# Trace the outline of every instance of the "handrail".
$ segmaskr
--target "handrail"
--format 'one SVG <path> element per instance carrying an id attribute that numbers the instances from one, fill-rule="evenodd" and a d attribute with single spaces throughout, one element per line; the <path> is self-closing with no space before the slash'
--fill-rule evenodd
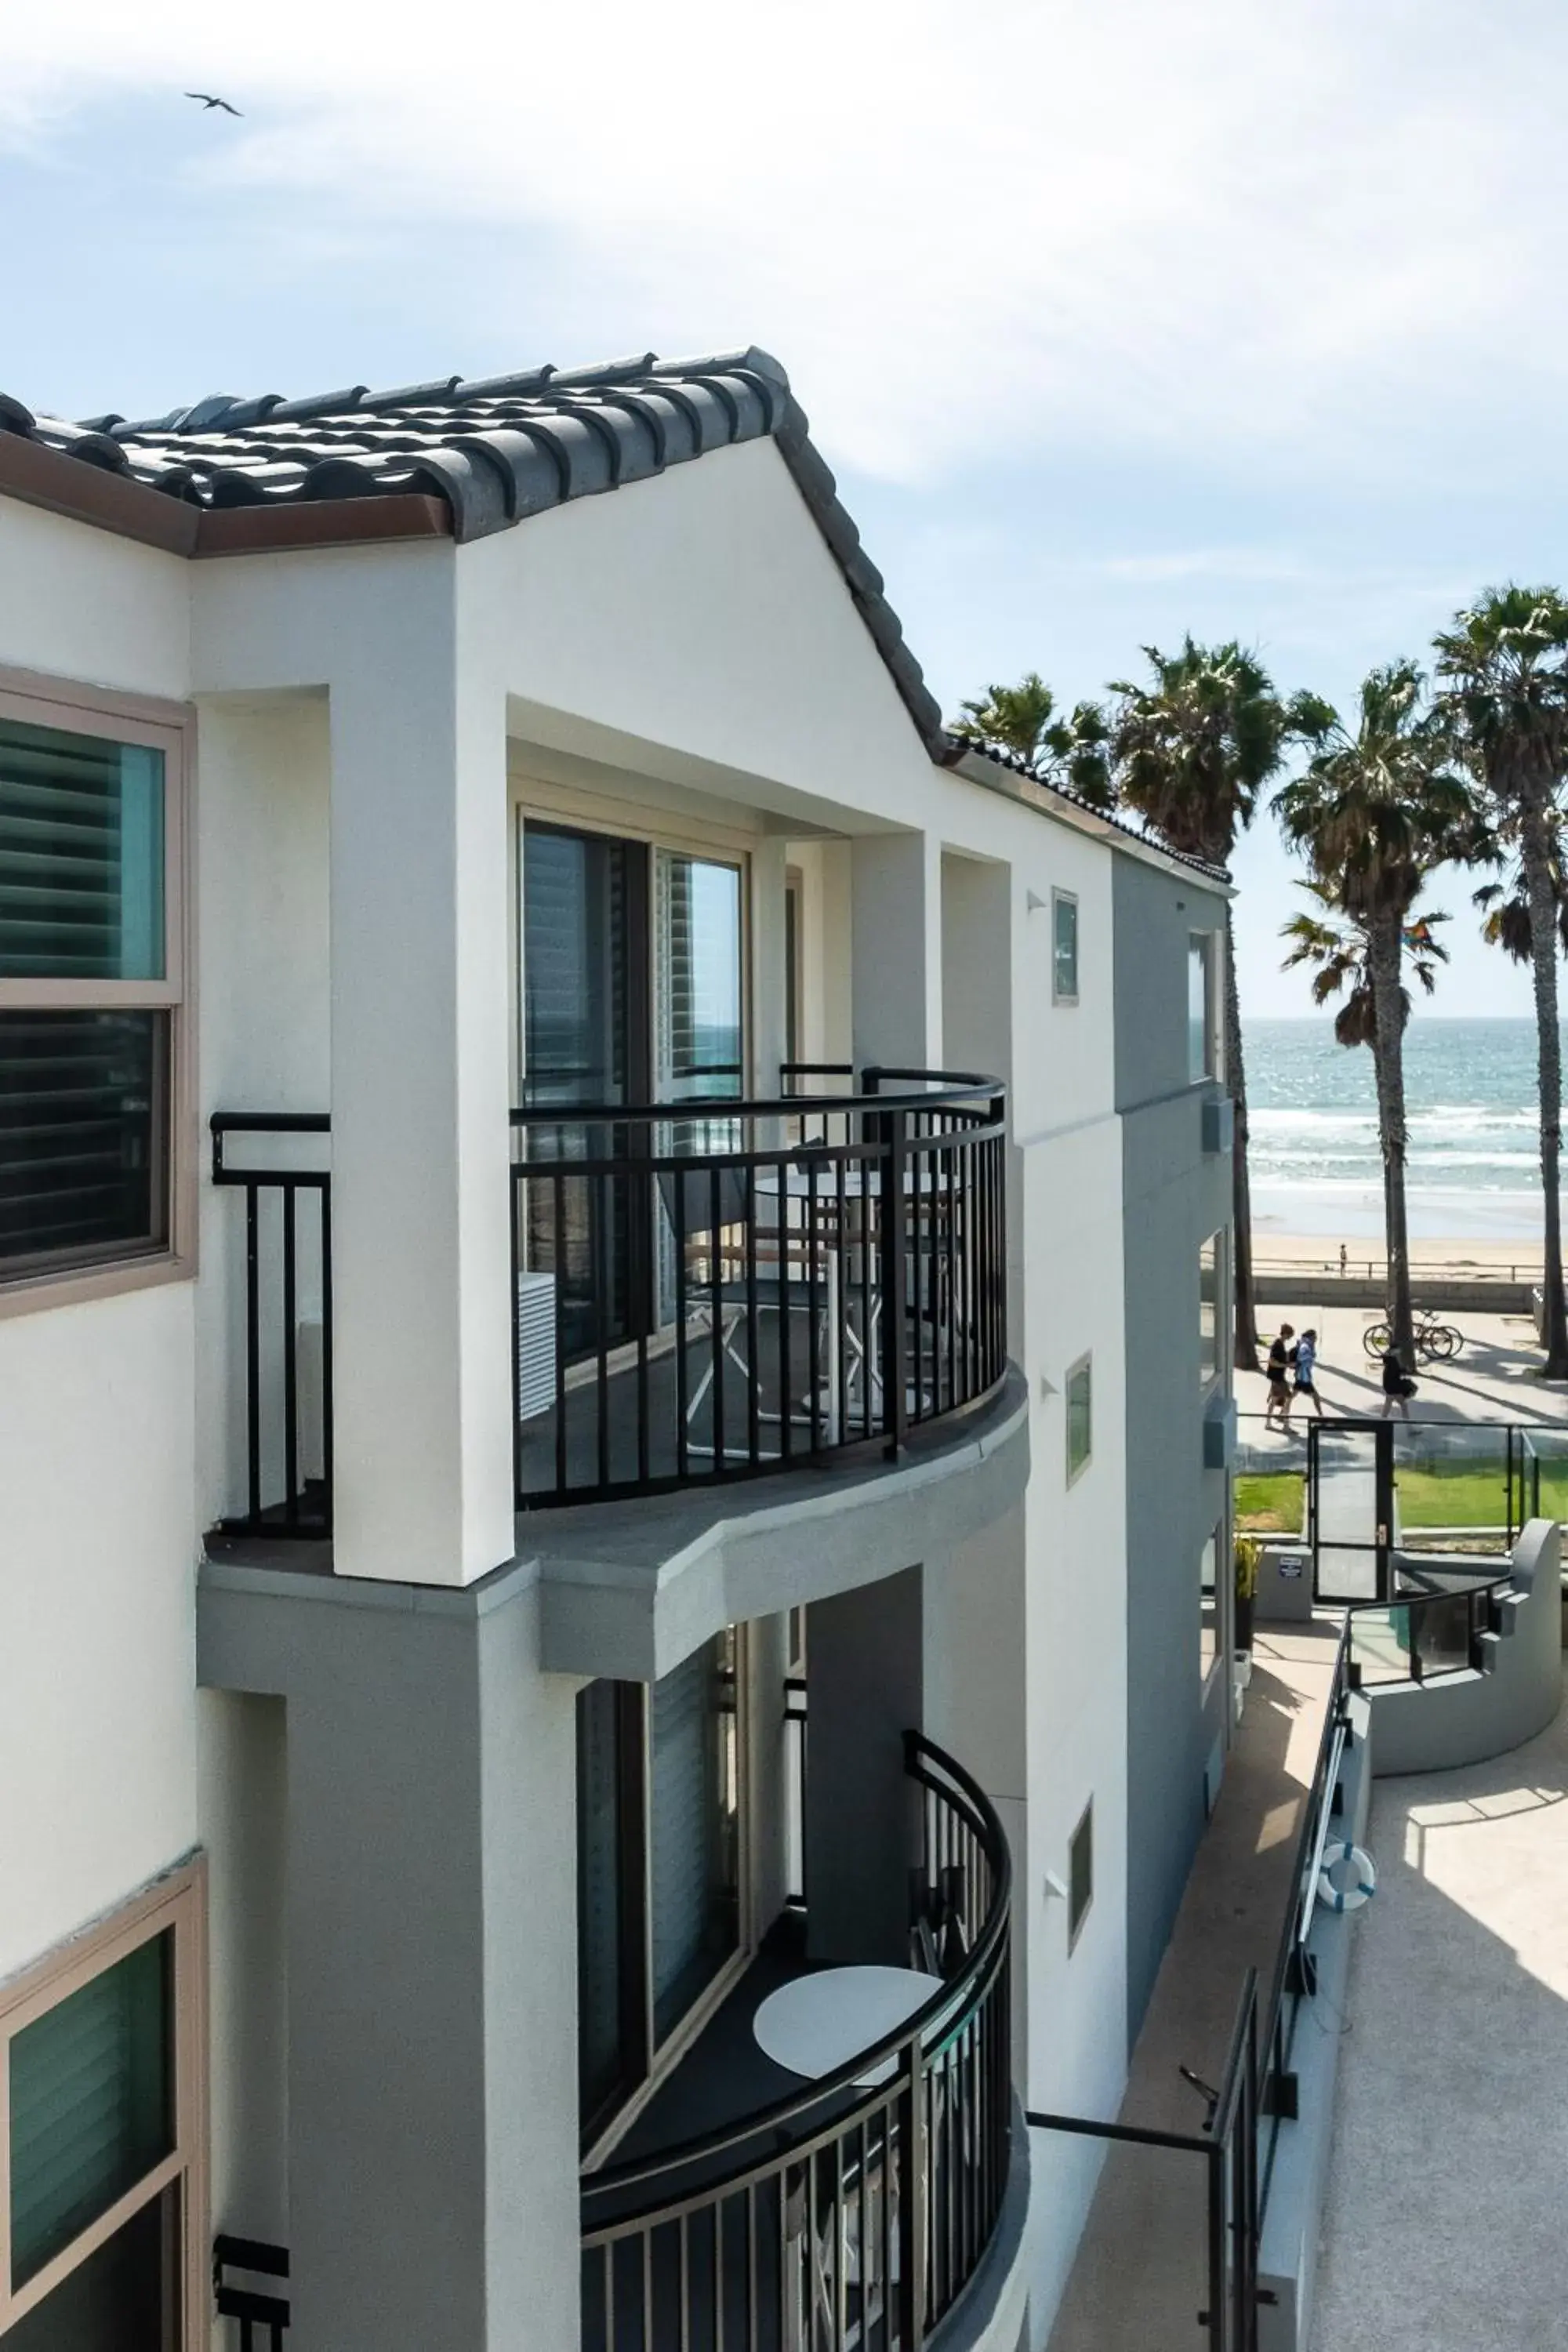
<path id="1" fill-rule="evenodd" d="M 916 1918 L 974 1937 L 961 1964 L 906 2023 L 804 2092 L 637 2165 L 605 2168 L 582 2180 L 583 2340 L 591 2352 L 673 2352 L 676 2345 L 733 2343 L 739 2352 L 810 2343 L 816 2352 L 864 2352 L 873 2338 L 918 2352 L 970 2289 L 993 2242 L 1005 2197 L 1011 2141 L 1009 1857 L 996 1811 L 963 1768 L 921 1733 L 905 1734 L 905 1769 L 920 1792 Z"/>
<path id="2" fill-rule="evenodd" d="M 813 1111 L 839 1115 L 859 1109 L 873 1113 L 916 1112 L 1004 1104 L 1007 1090 L 1004 1080 L 984 1074 L 888 1070 L 869 1066 L 862 1071 L 863 1093 L 782 1094 L 768 1097 L 706 1096 L 638 1103 L 574 1103 L 551 1106 L 514 1106 L 509 1114 L 512 1127 L 543 1124 L 613 1125 L 632 1122 L 679 1122 L 683 1120 L 787 1117 Z M 879 1091 L 877 1082 L 885 1077 L 930 1080 L 931 1091 L 888 1094 Z"/>
<path id="3" fill-rule="evenodd" d="M 1012 1881 L 1011 1853 L 999 1817 L 980 1786 L 952 1756 L 918 1732 L 905 1731 L 906 1772 L 940 1795 L 950 1795 L 920 1764 L 924 1758 L 947 1773 L 970 1802 L 964 1817 L 994 1872 L 986 1924 L 961 1969 L 897 2028 L 826 2075 L 716 2132 L 699 2136 L 648 2157 L 597 2168 L 582 2179 L 584 2197 L 619 2192 L 659 2173 L 683 2170 L 784 2126 L 808 2108 L 820 2107 L 922 2035 L 931 2021 L 956 2014 L 1007 1936 Z"/>

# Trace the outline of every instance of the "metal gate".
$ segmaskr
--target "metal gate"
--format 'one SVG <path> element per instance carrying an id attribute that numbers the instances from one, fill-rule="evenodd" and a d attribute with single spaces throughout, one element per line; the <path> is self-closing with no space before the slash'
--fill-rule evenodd
<path id="1" fill-rule="evenodd" d="M 1331 1603 L 1391 1601 L 1394 1537 L 1394 1423 L 1370 1420 L 1336 1422 L 1313 1421 L 1308 1423 L 1307 1507 L 1315 1601 Z"/>

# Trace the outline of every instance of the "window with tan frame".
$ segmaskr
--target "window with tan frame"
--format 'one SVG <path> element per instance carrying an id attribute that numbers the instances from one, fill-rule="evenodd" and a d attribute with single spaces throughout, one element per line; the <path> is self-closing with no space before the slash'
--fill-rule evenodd
<path id="1" fill-rule="evenodd" d="M 199 1862 L 182 1869 L 0 1991 L 0 2336 L 7 2352 L 197 2351 L 206 2314 L 205 1874 Z"/>
<path id="2" fill-rule="evenodd" d="M 189 1266 L 194 1159 L 189 1079 L 187 851 L 190 716 L 178 706 L 119 698 L 0 671 L 0 1311 L 138 1285 Z"/>

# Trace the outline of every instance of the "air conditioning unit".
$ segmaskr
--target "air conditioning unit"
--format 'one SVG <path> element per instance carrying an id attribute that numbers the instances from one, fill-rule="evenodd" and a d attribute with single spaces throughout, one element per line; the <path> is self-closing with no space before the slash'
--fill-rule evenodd
<path id="1" fill-rule="evenodd" d="M 518 1275 L 517 1337 L 518 1353 L 518 1412 L 520 1421 L 528 1421 L 549 1410 L 555 1402 L 557 1359 L 556 1277 L 549 1272 L 528 1272 Z"/>

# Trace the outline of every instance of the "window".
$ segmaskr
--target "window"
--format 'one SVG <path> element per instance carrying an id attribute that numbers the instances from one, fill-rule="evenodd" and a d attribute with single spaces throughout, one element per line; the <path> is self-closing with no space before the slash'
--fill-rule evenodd
<path id="1" fill-rule="evenodd" d="M 1217 1528 L 1205 1540 L 1199 1561 L 1200 1665 L 1200 1682 L 1205 1685 L 1217 1659 L 1219 1636 L 1217 1565 L 1223 1548 L 1223 1532 Z"/>
<path id="2" fill-rule="evenodd" d="M 707 1643 L 651 1686 L 599 1680 L 580 1692 L 577 1702 L 577 1864 L 580 2105 L 584 2139 L 591 2145 L 658 2074 L 659 2055 L 704 2003 L 743 1950 L 742 1840 L 744 1748 L 738 1693 L 739 1634 L 731 1629 Z"/>
<path id="3" fill-rule="evenodd" d="M 1222 1308 L 1224 1298 L 1224 1236 L 1216 1232 L 1201 1244 L 1199 1270 L 1199 1386 L 1205 1391 L 1219 1378 L 1221 1368 Z"/>
<path id="4" fill-rule="evenodd" d="M 1093 1900 L 1093 1801 L 1090 1798 L 1075 1829 L 1069 1843 L 1068 1874 L 1068 1951 L 1073 1950 Z"/>
<path id="5" fill-rule="evenodd" d="M 0 2336 L 18 2352 L 174 2352 L 196 2343 L 203 2300 L 200 2267 L 205 2231 L 198 2158 L 203 2114 L 199 1872 L 181 1873 L 110 1924 L 19 1981 L 0 2000 L 0 2063 L 4 2067 L 7 2194 L 0 2212 Z"/>
<path id="6" fill-rule="evenodd" d="M 1055 889 L 1052 894 L 1052 995 L 1055 1003 L 1076 1004 L 1079 1000 L 1079 905 L 1075 894 Z"/>
<path id="7" fill-rule="evenodd" d="M 1219 1062 L 1215 982 L 1215 934 L 1205 932 L 1189 934 L 1187 1019 L 1189 1078 L 1194 1083 L 1219 1075 Z"/>
<path id="8" fill-rule="evenodd" d="M 181 726 L 74 710 L 57 701 L 0 692 L 0 1284 L 17 1285 L 174 1257 L 185 1203 L 178 1179 L 183 943 Z"/>
<path id="9" fill-rule="evenodd" d="M 1070 1486 L 1090 1461 L 1092 1449 L 1092 1402 L 1091 1360 L 1087 1355 L 1069 1370 L 1066 1385 L 1067 1481 Z"/>

